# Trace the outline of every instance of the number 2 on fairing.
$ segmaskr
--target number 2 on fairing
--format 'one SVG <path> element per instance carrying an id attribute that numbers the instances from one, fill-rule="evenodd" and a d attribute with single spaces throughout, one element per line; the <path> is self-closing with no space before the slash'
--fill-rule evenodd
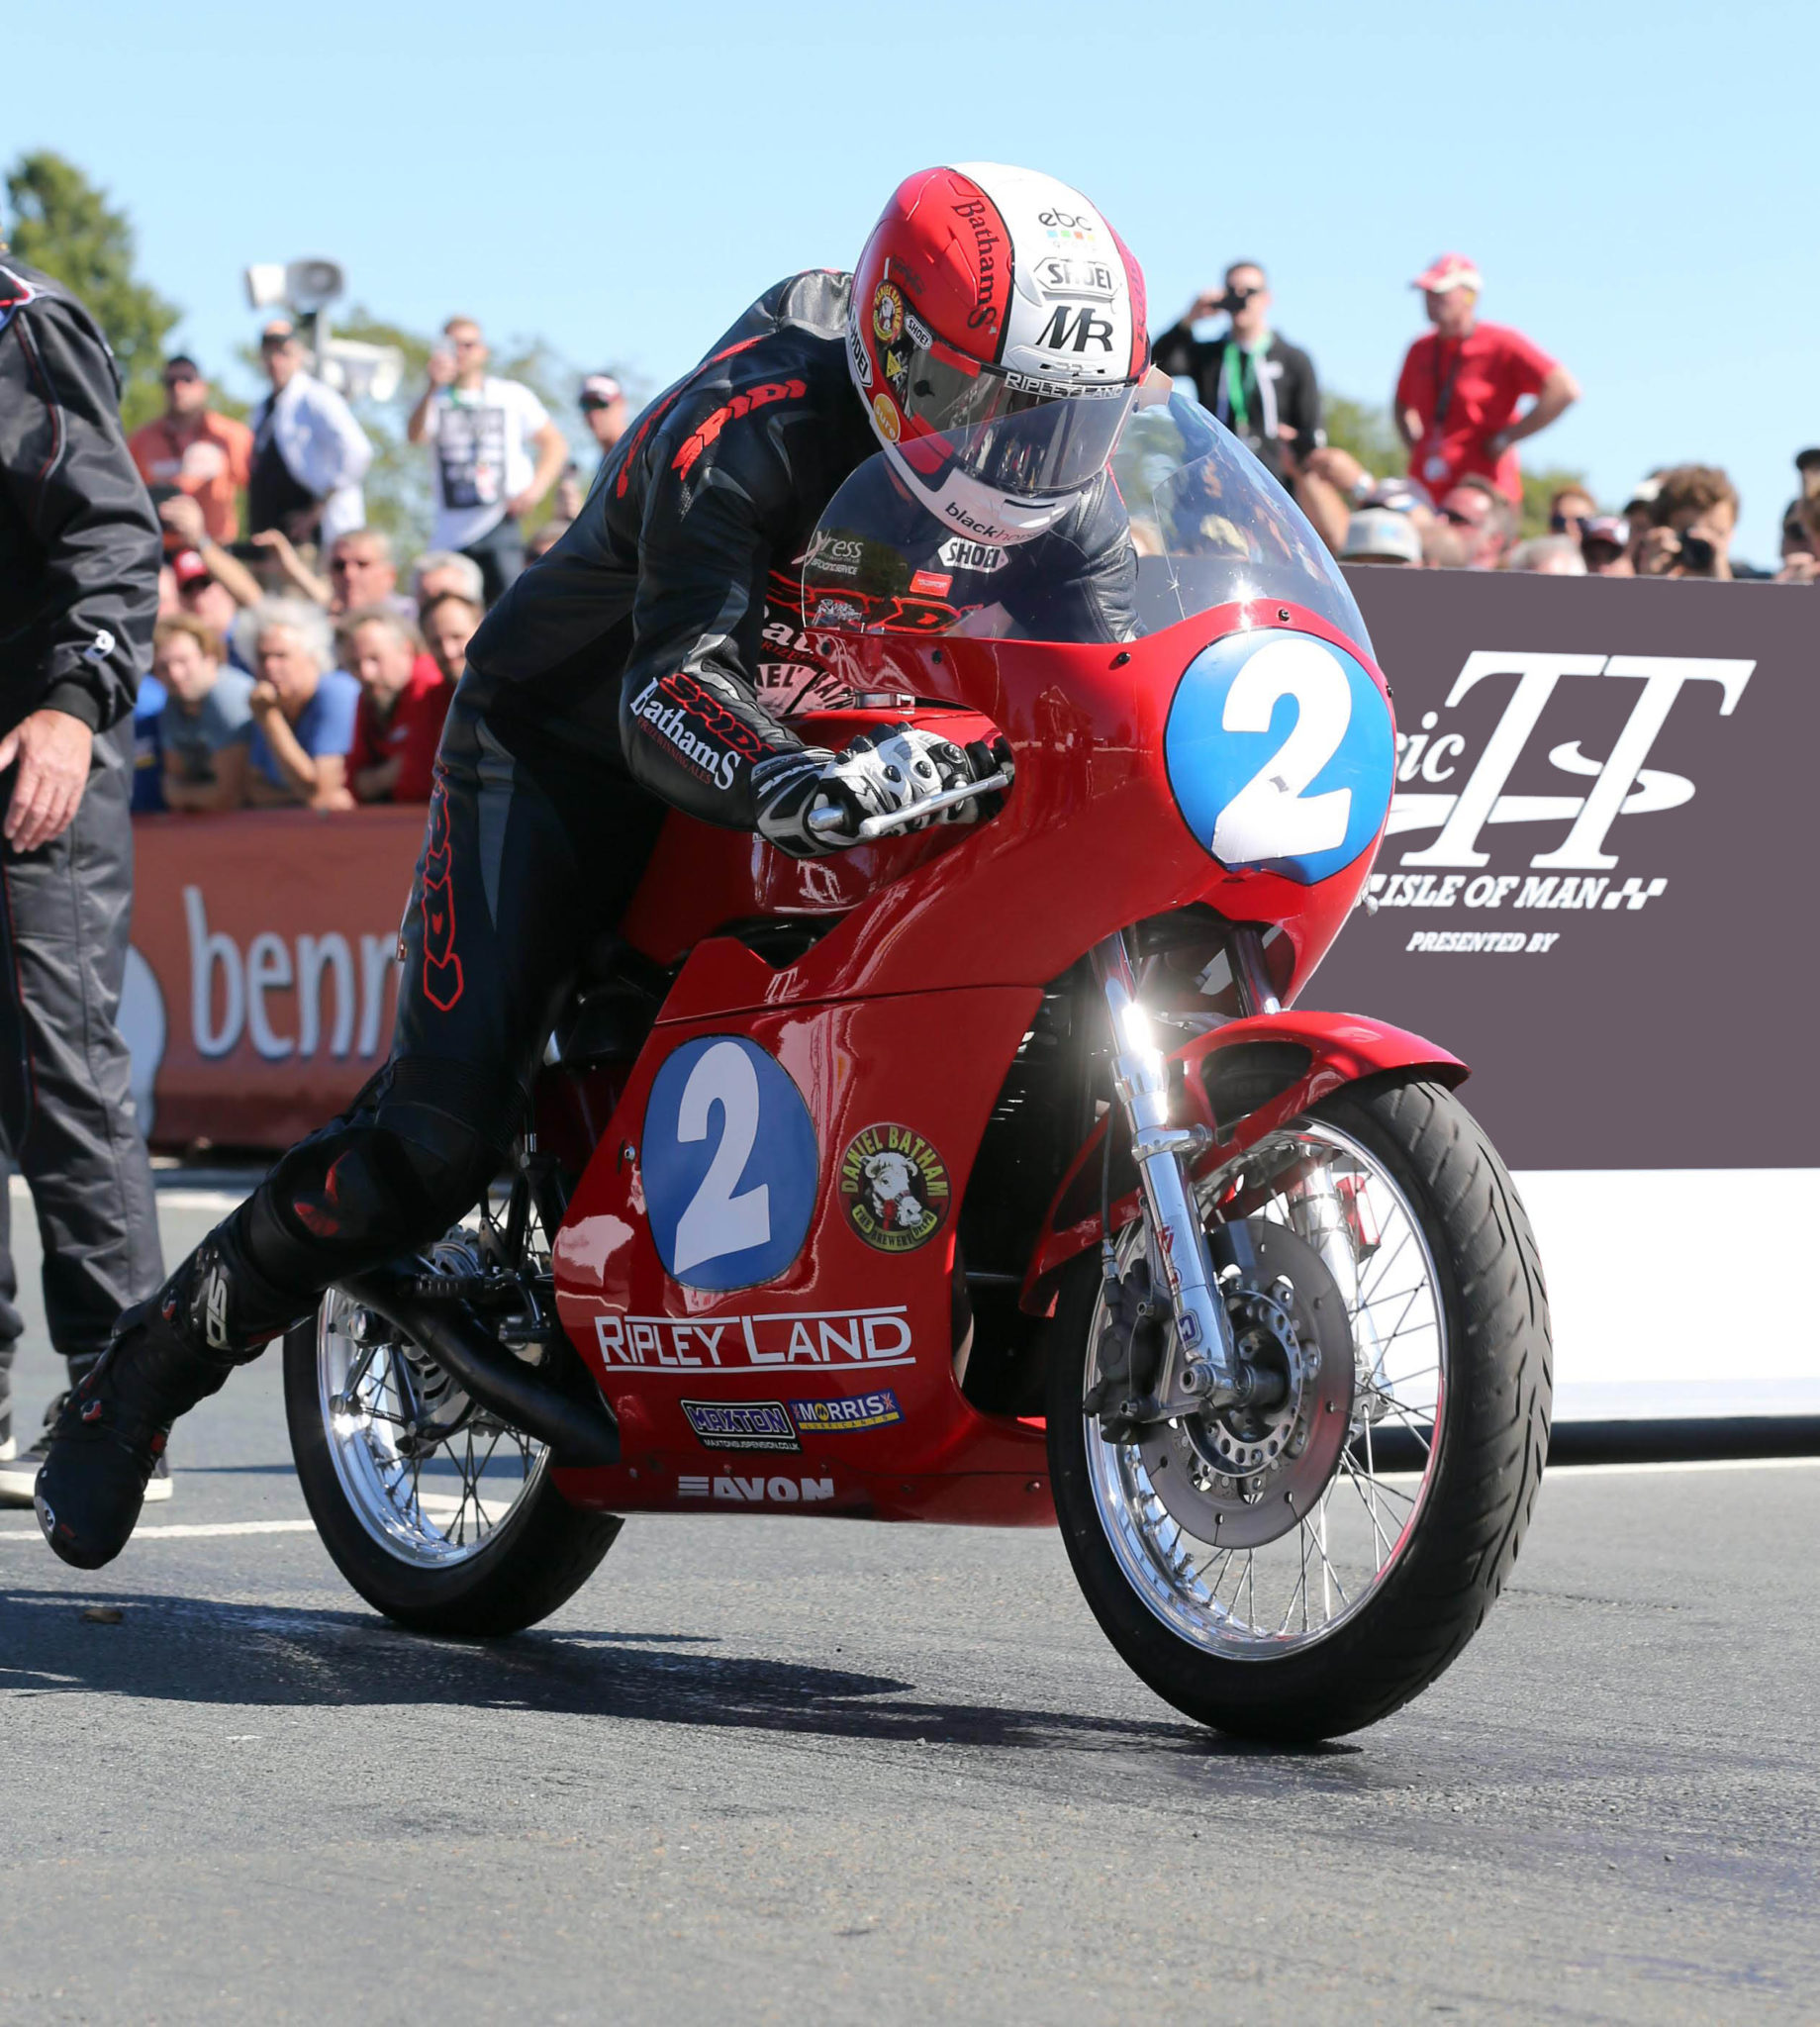
<path id="1" fill-rule="evenodd" d="M 717 1291 L 756 1286 L 785 1272 L 803 1248 L 818 1193 L 818 1157 L 815 1131 L 801 1092 L 781 1063 L 747 1036 L 705 1035 L 683 1043 L 664 1061 L 653 1080 L 645 1113 L 641 1166 L 649 1230 L 666 1274 L 684 1286 Z"/>
<path id="2" fill-rule="evenodd" d="M 1387 694 L 1357 656 L 1338 644 L 1304 632 L 1245 629 L 1222 636 L 1194 656 L 1179 682 L 1165 727 L 1164 753 L 1169 779 L 1184 820 L 1199 845 L 1228 870 L 1262 868 L 1306 886 L 1324 880 L 1370 847 L 1389 808 L 1394 758 L 1393 725 Z"/>
<path id="3" fill-rule="evenodd" d="M 730 1040 L 717 1043 L 698 1059 L 682 1092 L 677 1126 L 678 1141 L 699 1142 L 709 1137 L 711 1109 L 718 1103 L 721 1110 L 721 1131 L 709 1168 L 677 1220 L 672 1272 L 679 1275 L 708 1261 L 767 1244 L 772 1236 L 768 1188 L 763 1182 L 735 1195 L 759 1131 L 760 1098 L 757 1074 L 739 1046 Z"/>
<path id="4" fill-rule="evenodd" d="M 1351 815 L 1352 791 L 1344 786 L 1310 798 L 1303 792 L 1340 749 L 1352 718 L 1352 693 L 1346 674 L 1331 654 L 1306 639 L 1283 638 L 1254 654 L 1233 679 L 1224 702 L 1220 724 L 1226 732 L 1269 732 L 1276 705 L 1287 696 L 1294 699 L 1298 713 L 1287 739 L 1225 805 L 1212 830 L 1211 851 L 1224 862 L 1237 863 L 1329 851 L 1344 842 Z"/>

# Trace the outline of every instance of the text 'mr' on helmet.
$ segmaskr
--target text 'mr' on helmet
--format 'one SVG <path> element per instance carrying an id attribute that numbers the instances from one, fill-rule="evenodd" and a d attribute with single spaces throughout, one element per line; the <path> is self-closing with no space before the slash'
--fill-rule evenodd
<path id="1" fill-rule="evenodd" d="M 849 368 L 876 434 L 904 480 L 936 518 L 972 538 L 1005 547 L 1044 532 L 1103 467 L 1130 409 L 1148 354 L 1143 275 L 1136 261 L 1098 209 L 1071 187 L 1037 172 L 993 163 L 920 170 L 901 183 L 869 240 L 856 269 L 848 329 Z"/>

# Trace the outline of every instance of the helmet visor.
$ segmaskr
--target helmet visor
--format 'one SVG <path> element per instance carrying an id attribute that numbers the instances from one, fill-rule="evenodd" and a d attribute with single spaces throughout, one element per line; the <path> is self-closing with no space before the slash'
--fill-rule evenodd
<path id="1" fill-rule="evenodd" d="M 993 490 L 1020 498 L 1066 493 L 1086 485 L 1107 462 L 1131 407 L 1137 380 L 1070 383 L 967 360 L 934 339 L 925 347 L 907 342 L 901 347 L 886 347 L 890 383 L 904 413 L 946 440 L 940 462 L 951 462 Z M 912 436 L 903 446 L 912 465 L 921 465 Z"/>

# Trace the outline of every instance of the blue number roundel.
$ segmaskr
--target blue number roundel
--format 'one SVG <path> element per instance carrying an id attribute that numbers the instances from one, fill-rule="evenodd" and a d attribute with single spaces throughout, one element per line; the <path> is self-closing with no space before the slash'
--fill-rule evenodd
<path id="1" fill-rule="evenodd" d="M 1360 662 L 1346 650 L 1305 632 L 1273 629 L 1229 635 L 1206 647 L 1185 670 L 1172 704 L 1164 737 L 1169 782 L 1185 819 L 1198 842 L 1231 871 L 1268 870 L 1309 886 L 1339 871 L 1368 847 L 1383 821 L 1392 793 L 1394 758 L 1391 717 L 1385 697 Z"/>
<path id="2" fill-rule="evenodd" d="M 771 1055 L 742 1036 L 702 1036 L 684 1044 L 663 1063 L 653 1083 L 644 1117 L 642 1168 L 648 1220 L 659 1255 L 671 1279 L 697 1289 L 720 1291 L 749 1287 L 774 1279 L 792 1264 L 806 1239 L 818 1189 L 817 1142 L 809 1110 L 793 1079 Z"/>

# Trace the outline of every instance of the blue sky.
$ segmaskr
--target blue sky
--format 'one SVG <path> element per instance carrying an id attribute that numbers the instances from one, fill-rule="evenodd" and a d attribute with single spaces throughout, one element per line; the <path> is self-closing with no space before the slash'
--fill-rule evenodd
<path id="1" fill-rule="evenodd" d="M 462 308 L 500 335 L 541 333 L 577 362 L 620 357 L 659 384 L 684 367 L 760 288 L 797 266 L 849 264 L 894 181 L 929 161 L 995 157 L 1052 169 L 1102 205 L 1144 263 L 1163 322 L 1232 256 L 1257 256 L 1273 269 L 1279 328 L 1311 350 L 1328 387 L 1383 401 L 1420 313 L 1406 279 L 1443 247 L 1468 250 L 1488 278 L 1482 314 L 1522 327 L 1581 377 L 1582 405 L 1533 447 L 1537 461 L 1581 464 L 1611 503 L 1650 465 L 1698 457 L 1727 464 L 1744 495 L 1742 554 L 1770 557 L 1797 447 L 1820 440 L 1820 256 L 1816 256 L 1813 91 L 1820 72 L 1820 8 L 1661 0 L 1647 8 L 1213 4 L 1162 10 L 1046 6 L 651 6 L 327 0 L 282 12 L 198 0 L 176 10 L 60 0 L 9 28 L 7 94 L 0 154 L 49 145 L 81 162 L 135 218 L 144 269 L 187 313 L 182 335 L 209 364 L 253 330 L 239 277 L 248 260 L 330 252 L 373 311 L 428 329 Z"/>

